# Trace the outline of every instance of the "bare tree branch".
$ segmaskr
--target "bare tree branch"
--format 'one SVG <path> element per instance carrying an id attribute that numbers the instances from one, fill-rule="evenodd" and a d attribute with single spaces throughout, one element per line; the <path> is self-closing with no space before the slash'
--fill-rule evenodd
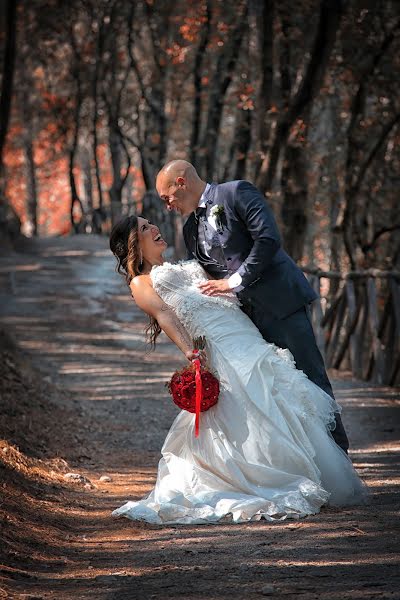
<path id="1" fill-rule="evenodd" d="M 396 224 L 396 225 L 384 227 L 375 232 L 373 238 L 371 242 L 362 246 L 362 251 L 365 253 L 369 251 L 373 248 L 380 237 L 386 233 L 392 232 L 395 231 L 400 230 L 400 224 Z"/>
<path id="2" fill-rule="evenodd" d="M 390 47 L 395 37 L 395 33 L 400 26 L 400 22 L 399 20 L 388 34 L 384 38 L 380 47 L 376 53 L 371 59 L 367 65 L 360 74 L 358 90 L 353 99 L 351 109 L 350 108 L 351 118 L 347 131 L 349 135 L 353 130 L 358 116 L 364 104 L 362 99 L 365 94 L 368 79 L 372 76 L 380 62 Z"/>
<path id="3" fill-rule="evenodd" d="M 393 129 L 397 124 L 400 120 L 400 113 L 398 113 L 389 121 L 383 129 L 380 135 L 373 146 L 360 170 L 355 183 L 352 187 L 353 193 L 357 192 L 361 186 L 366 173 L 374 159 L 378 153 L 385 143 L 387 138 L 390 134 Z"/>

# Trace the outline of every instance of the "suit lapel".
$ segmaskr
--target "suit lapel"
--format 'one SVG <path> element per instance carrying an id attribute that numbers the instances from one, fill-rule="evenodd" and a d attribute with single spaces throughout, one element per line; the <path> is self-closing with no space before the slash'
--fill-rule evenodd
<path id="1" fill-rule="evenodd" d="M 184 225 L 183 232 L 186 246 L 198 262 L 202 263 L 207 262 L 206 256 L 204 256 L 199 248 L 198 241 L 198 222 L 195 217 L 194 211 L 189 217 Z"/>
<path id="2" fill-rule="evenodd" d="M 189 251 L 196 255 L 196 251 L 198 231 L 197 224 L 194 212 L 190 214 L 190 215 L 184 225 L 183 230 L 184 237 L 186 245 Z"/>
<path id="3" fill-rule="evenodd" d="M 197 247 L 198 248 L 197 242 L 198 240 L 198 224 L 195 218 L 195 214 L 196 213 L 192 212 L 184 225 L 183 230 L 186 245 L 191 252 L 196 256 L 198 255 Z M 214 205 L 214 198 L 217 186 L 217 184 L 212 183 L 204 196 L 206 204 Z"/>

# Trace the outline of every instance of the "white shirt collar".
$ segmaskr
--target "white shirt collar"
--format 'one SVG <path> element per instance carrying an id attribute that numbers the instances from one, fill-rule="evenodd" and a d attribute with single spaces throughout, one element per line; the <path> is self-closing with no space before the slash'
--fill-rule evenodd
<path id="1" fill-rule="evenodd" d="M 203 193 L 199 199 L 198 208 L 202 208 L 206 207 L 206 197 L 207 193 L 211 186 L 209 183 L 206 183 L 206 186 Z"/>

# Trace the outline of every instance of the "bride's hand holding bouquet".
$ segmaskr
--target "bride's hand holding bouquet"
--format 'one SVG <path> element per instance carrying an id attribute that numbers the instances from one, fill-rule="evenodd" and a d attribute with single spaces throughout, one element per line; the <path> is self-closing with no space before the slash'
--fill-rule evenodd
<path id="1" fill-rule="evenodd" d="M 191 361 L 191 364 L 179 371 L 175 371 L 167 385 L 174 402 L 180 408 L 196 414 L 195 423 L 195 436 L 198 437 L 199 433 L 199 420 L 200 412 L 206 411 L 217 403 L 220 390 L 218 379 L 206 368 L 207 364 L 205 350 L 205 337 L 193 339 L 193 345 L 194 349 L 185 353 L 186 357 Z"/>

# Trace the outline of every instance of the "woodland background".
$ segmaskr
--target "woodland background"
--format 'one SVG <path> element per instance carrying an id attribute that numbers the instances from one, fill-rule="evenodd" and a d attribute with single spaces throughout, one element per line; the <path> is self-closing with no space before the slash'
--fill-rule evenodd
<path id="1" fill-rule="evenodd" d="M 181 219 L 162 213 L 154 188 L 155 173 L 167 159 L 182 157 L 193 162 L 205 180 L 251 179 L 265 195 L 281 225 L 286 250 L 299 262 L 337 271 L 374 267 L 384 269 L 397 268 L 400 260 L 399 145 L 400 96 L 400 6 L 397 1 L 265 0 L 174 0 L 95 0 L 2 2 L 0 6 L 2 79 L 0 121 L 1 179 L 0 188 L 2 227 L 12 233 L 19 229 L 27 236 L 66 235 L 75 232 L 106 233 L 119 215 L 141 211 L 162 220 L 161 228 L 178 256 L 182 254 Z"/>

